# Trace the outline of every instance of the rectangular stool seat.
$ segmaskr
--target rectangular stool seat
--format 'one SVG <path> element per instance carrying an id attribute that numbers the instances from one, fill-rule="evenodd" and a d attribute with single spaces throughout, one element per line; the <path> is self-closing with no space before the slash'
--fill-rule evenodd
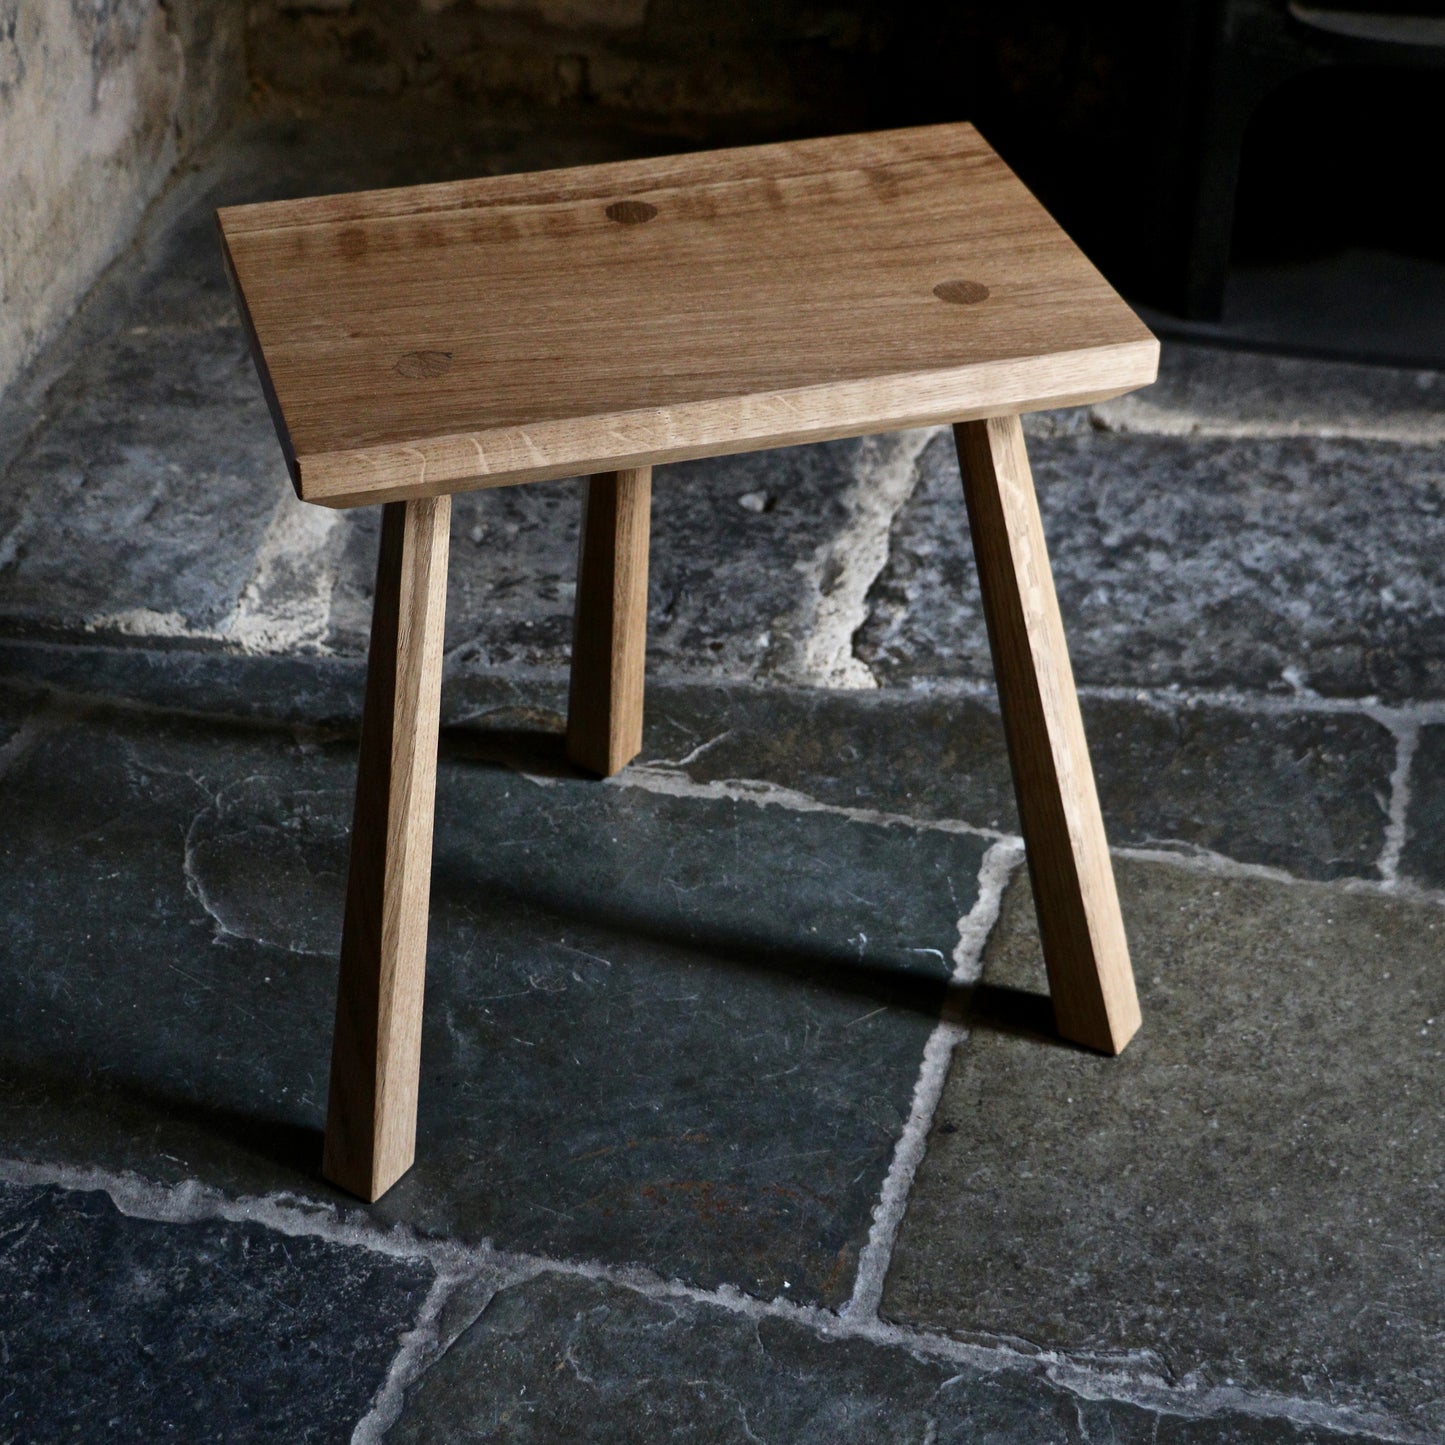
<path id="1" fill-rule="evenodd" d="M 1154 380 L 1156 340 L 969 124 L 957 124 L 227 209 L 218 214 L 228 272 L 292 477 L 303 502 L 383 508 L 340 963 L 323 1170 L 338 1185 L 374 1200 L 412 1165 L 415 1143 L 452 493 L 586 474 L 564 753 L 582 773 L 612 776 L 642 749 L 652 467 L 655 463 L 937 423 L 952 423 L 1057 1026 L 1066 1039 L 1117 1054 L 1141 1023 L 1132 970 L 1019 413 L 1109 398 Z"/>
<path id="2" fill-rule="evenodd" d="M 1155 339 L 970 125 L 956 124 L 225 209 L 218 213 L 227 257 L 293 480 L 302 499 L 337 506 L 382 502 L 933 423 L 946 423 L 1100 400 L 1151 382 L 1158 362 Z"/>

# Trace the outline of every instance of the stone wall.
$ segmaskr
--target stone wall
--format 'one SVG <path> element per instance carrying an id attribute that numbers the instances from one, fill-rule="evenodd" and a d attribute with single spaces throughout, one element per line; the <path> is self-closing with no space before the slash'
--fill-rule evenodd
<path id="1" fill-rule="evenodd" d="M 248 48 L 253 77 L 264 90 L 307 97 L 408 92 L 450 101 L 583 103 L 701 137 L 827 129 L 866 124 L 876 98 L 876 68 L 894 23 L 883 0 L 851 0 L 833 5 L 739 0 L 723 5 L 706 0 L 255 0 L 249 11 Z"/>
<path id="2" fill-rule="evenodd" d="M 5 388 L 66 319 L 95 278 L 127 243 L 142 212 L 180 160 L 200 141 L 244 88 L 243 12 L 234 0 L 0 0 L 0 391 Z"/>

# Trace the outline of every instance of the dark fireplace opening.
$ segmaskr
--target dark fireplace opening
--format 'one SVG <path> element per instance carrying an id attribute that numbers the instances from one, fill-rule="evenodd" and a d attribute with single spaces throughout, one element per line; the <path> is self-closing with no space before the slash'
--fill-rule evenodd
<path id="1" fill-rule="evenodd" d="M 1261 105 L 1247 132 L 1238 184 L 1231 264 L 1242 266 L 1322 260 L 1348 250 L 1367 250 L 1445 264 L 1445 227 L 1439 225 L 1444 74 L 1350 66 L 1312 72 L 1285 85 Z"/>
<path id="2" fill-rule="evenodd" d="M 1445 115 L 1445 78 L 1440 71 L 1344 65 L 1313 71 L 1287 82 L 1260 104 L 1244 136 L 1220 325 L 1225 332 L 1308 352 L 1347 349 L 1363 357 L 1406 364 L 1437 364 L 1445 350 L 1445 229 L 1439 225 L 1438 149 Z"/>

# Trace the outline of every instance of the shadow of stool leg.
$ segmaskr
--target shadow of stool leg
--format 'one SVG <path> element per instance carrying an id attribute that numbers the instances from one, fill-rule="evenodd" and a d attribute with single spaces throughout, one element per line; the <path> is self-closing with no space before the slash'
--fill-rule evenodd
<path id="1" fill-rule="evenodd" d="M 451 498 L 443 497 L 384 505 L 355 803 L 323 1164 L 326 1178 L 369 1201 L 378 1198 L 411 1166 L 414 1156 L 431 861 Z"/>
<path id="2" fill-rule="evenodd" d="M 1111 1054 L 1119 1053 L 1139 1027 L 1140 1014 L 1113 873 L 1020 421 L 1013 415 L 957 424 L 955 435 L 999 695 L 1057 1028 L 1064 1037 Z"/>
<path id="3" fill-rule="evenodd" d="M 651 482 L 651 467 L 594 475 L 589 481 L 581 534 L 566 741 L 567 757 L 579 767 L 604 777 L 620 771 L 641 750 L 642 734 Z"/>

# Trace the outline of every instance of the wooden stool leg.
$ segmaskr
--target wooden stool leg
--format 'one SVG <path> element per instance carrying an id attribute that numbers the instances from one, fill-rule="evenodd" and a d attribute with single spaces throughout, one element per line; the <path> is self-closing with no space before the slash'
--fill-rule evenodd
<path id="1" fill-rule="evenodd" d="M 323 1164 L 326 1178 L 369 1201 L 379 1198 L 410 1166 L 414 1158 L 451 501 L 449 496 L 384 505 L 355 802 Z"/>
<path id="2" fill-rule="evenodd" d="M 577 766 L 606 777 L 620 771 L 642 748 L 642 732 L 651 480 L 651 467 L 595 475 L 589 481 L 581 532 L 566 743 L 567 756 Z"/>
<path id="3" fill-rule="evenodd" d="M 1140 1015 L 1111 863 L 1021 426 L 1017 415 L 957 424 L 955 434 L 994 665 L 1057 1027 L 1064 1037 L 1111 1054 L 1119 1053 L 1140 1025 Z"/>

